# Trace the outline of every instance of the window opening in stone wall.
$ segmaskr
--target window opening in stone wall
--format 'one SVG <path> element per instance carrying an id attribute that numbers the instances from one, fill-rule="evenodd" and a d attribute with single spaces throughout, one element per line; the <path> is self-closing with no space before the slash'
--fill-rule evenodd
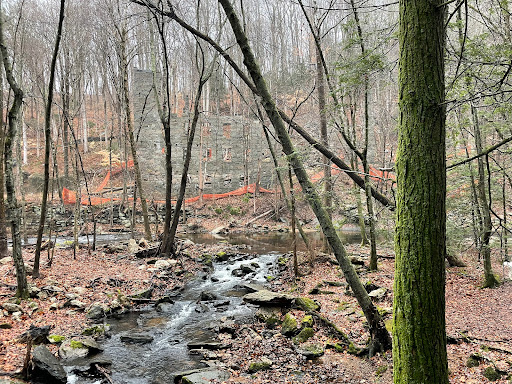
<path id="1" fill-rule="evenodd" d="M 232 160 L 231 147 L 228 147 L 223 149 L 223 160 L 227 162 L 230 162 Z"/>
<path id="2" fill-rule="evenodd" d="M 224 186 L 228 186 L 231 185 L 232 180 L 232 176 L 231 174 L 228 174 L 224 175 L 223 180 L 224 182 Z"/>
<path id="3" fill-rule="evenodd" d="M 208 161 L 212 159 L 212 148 L 205 148 L 204 151 L 203 155 L 204 161 Z"/>
<path id="4" fill-rule="evenodd" d="M 208 174 L 205 174 L 204 179 L 204 185 L 207 186 L 211 186 L 212 184 L 212 176 Z"/>
<path id="5" fill-rule="evenodd" d="M 223 126 L 223 136 L 226 138 L 231 138 L 231 124 L 229 123 L 224 123 Z"/>

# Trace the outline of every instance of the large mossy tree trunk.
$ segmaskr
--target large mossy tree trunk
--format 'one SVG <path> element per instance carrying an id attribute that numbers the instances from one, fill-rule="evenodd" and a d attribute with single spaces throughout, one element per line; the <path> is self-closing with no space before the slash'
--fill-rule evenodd
<path id="1" fill-rule="evenodd" d="M 28 285 L 24 263 L 22 255 L 20 229 L 21 225 L 20 214 L 16 196 L 15 182 L 14 177 L 14 160 L 13 149 L 20 117 L 24 94 L 14 77 L 13 72 L 12 65 L 9 59 L 3 31 L 4 27 L 2 10 L 0 8 L 0 51 L 7 80 L 14 95 L 13 103 L 8 113 L 8 129 L 4 144 L 5 177 L 6 191 L 8 207 L 8 218 L 11 227 L 12 247 L 13 248 L 12 255 L 16 271 L 17 283 L 17 288 L 16 297 L 28 298 Z"/>
<path id="2" fill-rule="evenodd" d="M 446 7 L 441 5 L 443 0 L 400 0 L 400 19 L 399 40 L 400 46 L 399 69 L 399 97 L 400 119 L 396 168 L 397 172 L 397 219 L 395 241 L 396 258 L 395 263 L 393 343 L 393 371 L 395 384 L 448 384 L 445 320 L 445 274 L 446 228 L 445 108 L 444 64 L 445 30 L 444 26 Z"/>
<path id="3" fill-rule="evenodd" d="M 367 320 L 371 337 L 370 354 L 378 350 L 385 350 L 390 347 L 391 339 L 377 310 L 360 281 L 347 255 L 346 251 L 320 198 L 306 172 L 299 154 L 294 147 L 288 134 L 287 129 L 266 84 L 239 19 L 229 0 L 218 0 L 226 14 L 244 58 L 244 63 L 261 98 L 262 105 L 276 133 L 289 162 L 301 186 L 306 199 L 314 212 L 339 264 L 349 285 L 352 289 L 356 298 L 364 313 Z"/>

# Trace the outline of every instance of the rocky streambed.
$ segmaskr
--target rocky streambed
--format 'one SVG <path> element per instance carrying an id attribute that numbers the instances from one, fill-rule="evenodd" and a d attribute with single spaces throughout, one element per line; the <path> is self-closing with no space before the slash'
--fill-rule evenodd
<path id="1" fill-rule="evenodd" d="M 236 327 L 251 320 L 259 305 L 268 300 L 275 305 L 290 305 L 292 298 L 286 295 L 271 293 L 264 289 L 264 284 L 279 272 L 278 253 L 252 254 L 227 254 L 222 252 L 203 261 L 207 266 L 204 273 L 186 284 L 182 289 L 173 291 L 158 300 L 154 300 L 140 310 L 123 315 L 118 318 L 106 318 L 103 324 L 91 329 L 92 336 L 101 336 L 94 343 L 84 336 L 71 345 L 61 345 L 65 359 L 61 360 L 42 361 L 41 366 L 48 365 L 55 380 L 71 383 L 99 383 L 112 381 L 118 383 L 174 383 L 185 377 L 184 382 L 201 383 L 213 378 L 224 379 L 229 376 L 228 371 L 211 359 L 215 352 L 229 347 L 231 338 Z M 36 361 L 50 358 L 40 347 L 33 352 Z M 43 378 L 41 382 L 49 382 Z"/>

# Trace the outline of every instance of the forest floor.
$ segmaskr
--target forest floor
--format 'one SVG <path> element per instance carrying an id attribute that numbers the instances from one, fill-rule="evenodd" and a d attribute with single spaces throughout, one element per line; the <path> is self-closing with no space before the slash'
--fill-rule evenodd
<path id="1" fill-rule="evenodd" d="M 68 337 L 79 334 L 89 323 L 85 311 L 92 303 L 104 303 L 110 305 L 117 299 L 128 309 L 129 305 L 122 299 L 153 286 L 153 297 L 183 285 L 185 281 L 204 269 L 200 255 L 230 249 L 229 245 L 221 243 L 214 245 L 186 244 L 179 262 L 171 266 L 164 272 L 157 270 L 143 258 L 137 258 L 130 249 L 116 249 L 115 243 L 92 252 L 82 247 L 74 258 L 72 248 L 56 248 L 51 268 L 44 252 L 40 279 L 28 280 L 45 294 L 19 303 L 21 309 L 15 313 L 0 309 L 0 377 L 7 378 L 22 368 L 27 346 L 17 339 L 30 325 L 39 326 L 52 325 L 51 333 Z M 469 266 L 447 268 L 446 297 L 446 313 L 450 383 L 484 383 L 490 381 L 483 375 L 489 367 L 498 372 L 500 377 L 495 383 L 510 383 L 512 375 L 512 282 L 506 281 L 496 289 L 480 289 L 483 271 L 475 253 L 467 252 L 460 256 Z M 216 363 L 231 373 L 230 383 L 392 383 L 392 360 L 391 351 L 369 358 L 353 356 L 346 350 L 326 349 L 323 356 L 314 360 L 307 360 L 297 352 L 292 339 L 256 320 L 252 324 L 240 328 L 230 341 L 232 347 L 214 354 Z M 292 273 L 291 257 L 283 273 L 271 283 L 272 289 L 314 299 L 321 307 L 320 313 L 346 333 L 356 346 L 364 346 L 368 337 L 363 316 L 354 298 L 344 284 L 337 286 L 331 282 L 344 282 L 339 267 L 333 264 L 328 256 L 315 252 L 319 256 L 311 269 L 305 262 L 299 270 L 305 274 L 296 280 Z M 202 213 L 202 219 L 190 217 L 187 226 L 210 230 L 223 226 L 234 232 L 245 232 L 282 230 L 284 223 L 267 219 L 245 227 L 250 218 L 267 209 L 262 201 L 256 212 L 238 199 L 223 203 L 219 209 L 197 206 L 193 207 L 196 213 Z M 378 249 L 380 269 L 376 272 L 360 271 L 361 280 L 385 289 L 385 294 L 374 300 L 389 326 L 391 321 L 394 254 L 392 249 L 382 246 Z M 1 259 L 0 306 L 14 301 L 16 279 L 11 259 Z M 328 328 L 317 321 L 314 325 L 315 333 L 312 340 L 334 345 L 338 340 Z M 249 363 L 263 357 L 270 359 L 273 363 L 270 369 L 248 374 Z M 347 245 L 348 253 L 367 261 L 369 248 L 356 245 Z M 225 216 L 229 206 L 235 209 L 237 204 L 247 211 L 243 214 Z M 24 260 L 30 265 L 33 259 L 34 248 L 24 248 Z M 300 321 L 304 312 L 295 308 L 290 311 Z M 502 274 L 497 258 L 493 264 L 497 273 Z M 473 367 L 468 367 L 468 360 L 472 357 Z M 51 350 L 55 353 L 58 347 L 51 345 Z"/>

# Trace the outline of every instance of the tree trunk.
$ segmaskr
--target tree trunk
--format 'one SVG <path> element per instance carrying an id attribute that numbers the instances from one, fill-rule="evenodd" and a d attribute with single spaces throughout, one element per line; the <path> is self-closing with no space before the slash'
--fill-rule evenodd
<path id="1" fill-rule="evenodd" d="M 60 4 L 59 21 L 50 70 L 50 75 L 47 99 L 45 107 L 45 141 L 44 180 L 41 207 L 41 212 L 38 229 L 35 253 L 33 272 L 32 276 L 35 278 L 39 278 L 39 267 L 42 239 L 46 218 L 49 183 L 50 154 L 51 148 L 51 130 L 50 126 L 51 118 L 51 112 L 53 101 L 53 92 L 57 58 L 62 34 L 62 29 L 64 17 L 65 0 L 61 0 Z"/>
<path id="2" fill-rule="evenodd" d="M 477 161 L 478 167 L 478 180 L 477 189 L 482 217 L 482 230 L 480 234 L 480 254 L 483 259 L 484 265 L 484 279 L 483 288 L 491 288 L 498 285 L 498 281 L 495 276 L 492 269 L 491 258 L 490 239 L 492 231 L 492 225 L 490 209 L 489 205 L 490 203 L 487 198 L 487 193 L 491 186 L 487 183 L 483 157 L 478 157 Z M 473 121 L 475 145 L 477 153 L 482 153 L 483 149 L 483 142 L 478 117 L 478 113 L 475 107 L 471 103 L 471 112 Z"/>
<path id="3" fill-rule="evenodd" d="M 400 3 L 399 56 L 399 97 L 400 119 L 396 167 L 397 173 L 397 219 L 395 241 L 395 262 L 393 340 L 393 371 L 395 384 L 423 384 L 427 383 L 448 384 L 448 370 L 446 344 L 445 317 L 446 191 L 445 142 L 444 71 L 445 22 L 446 6 L 439 6 L 443 1 L 409 0 Z"/>
<path id="4" fill-rule="evenodd" d="M 13 168 L 14 168 L 13 148 L 17 133 L 19 117 L 23 100 L 23 91 L 18 85 L 12 73 L 12 66 L 9 61 L 7 48 L 5 44 L 4 33 L 3 13 L 0 8 L 0 51 L 7 80 L 14 94 L 14 100 L 8 114 L 8 131 L 5 140 L 4 158 L 5 164 L 5 179 L 8 208 L 8 220 L 10 220 L 13 252 L 12 256 L 16 270 L 17 286 L 16 297 L 28 298 L 28 285 L 24 263 L 22 256 L 20 228 L 21 224 L 15 189 L 15 184 Z"/>
<path id="5" fill-rule="evenodd" d="M 336 232 L 331 220 L 323 206 L 319 196 L 309 178 L 298 153 L 295 149 L 287 132 L 287 128 L 282 119 L 263 77 L 238 18 L 229 0 L 218 0 L 226 14 L 244 58 L 244 63 L 262 100 L 261 101 L 266 113 L 274 128 L 279 140 L 301 186 L 305 196 L 320 223 L 323 233 L 327 238 L 337 260 L 367 319 L 371 336 L 370 355 L 377 350 L 385 350 L 391 346 L 390 337 L 378 312 L 360 281 L 348 257 L 341 241 Z"/>
<path id="6" fill-rule="evenodd" d="M 5 188 L 4 157 L 4 147 L 6 131 L 6 128 L 4 124 L 4 110 L 3 106 L 4 98 L 4 94 L 3 87 L 0 87 L 0 158 L 0 258 L 4 258 L 8 256 L 8 239 L 6 217 L 5 194 Z M 3 84 L 3 72 L 0 68 L 0 84 Z M 1 52 L 0 57 L 1 59 Z"/>

